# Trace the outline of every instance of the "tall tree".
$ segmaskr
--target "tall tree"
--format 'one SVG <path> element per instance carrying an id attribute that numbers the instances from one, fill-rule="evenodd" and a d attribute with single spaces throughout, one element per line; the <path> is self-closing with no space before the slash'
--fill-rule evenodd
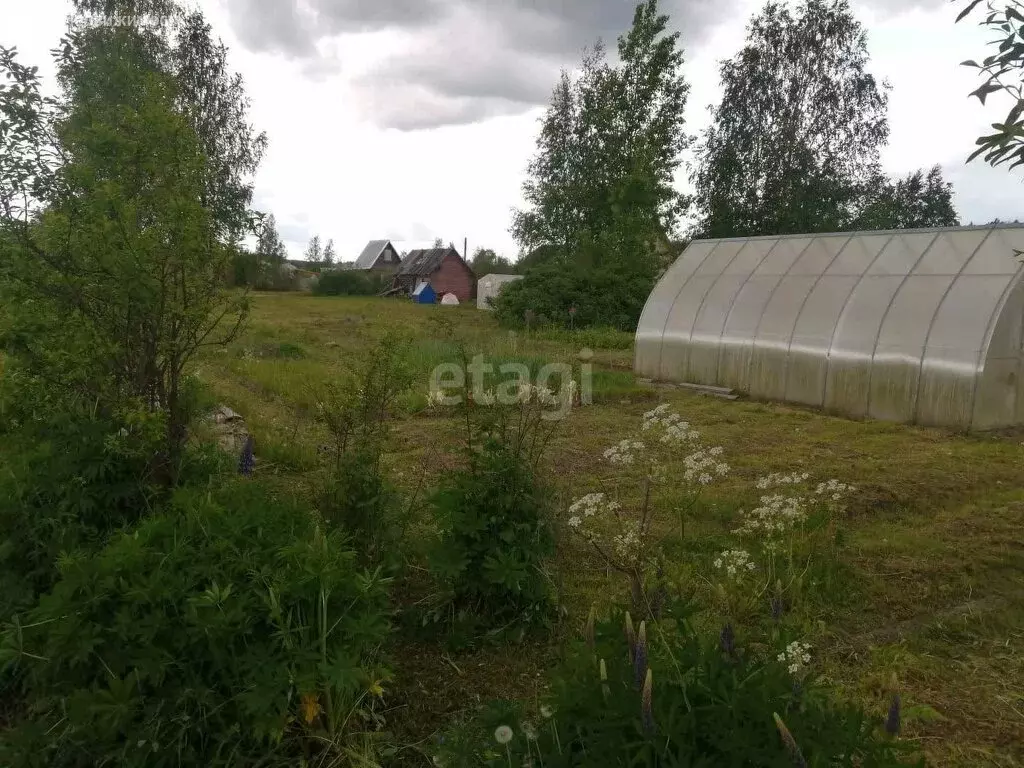
<path id="1" fill-rule="evenodd" d="M 213 213 L 219 236 L 225 237 L 253 230 L 250 209 L 253 195 L 252 176 L 261 162 L 267 143 L 266 133 L 255 131 L 248 118 L 250 102 L 245 92 L 243 78 L 229 69 L 228 50 L 221 40 L 213 38 L 212 29 L 199 11 L 193 11 L 179 18 L 175 40 L 169 56 L 169 63 L 177 84 L 180 103 L 195 131 L 209 166 L 204 185 L 203 205 Z"/>
<path id="2" fill-rule="evenodd" d="M 175 483 L 189 412 L 183 389 L 185 368 L 200 348 L 232 339 L 246 317 L 246 300 L 225 289 L 235 252 L 208 193 L 216 184 L 213 167 L 167 58 L 166 31 L 175 6 L 163 0 L 80 0 L 82 14 L 73 18 L 69 32 L 56 51 L 60 96 L 43 99 L 36 71 L 19 65 L 11 51 L 0 52 L 0 74 L 16 86 L 0 89 L 0 159 L 0 230 L 11 234 L 13 245 L 4 249 L 3 303 L 11 312 L 7 326 L 12 362 L 31 378 L 47 382 L 53 403 L 89 402 L 94 410 L 110 417 L 143 410 L 163 421 L 166 448 L 154 462 L 155 479 Z"/>
<path id="3" fill-rule="evenodd" d="M 986 4 L 987 12 L 980 23 L 996 36 L 989 44 L 997 49 L 979 63 L 973 60 L 964 61 L 963 65 L 977 69 L 984 80 L 983 84 L 969 95 L 976 96 L 983 105 L 991 94 L 1000 94 L 1009 100 L 1010 108 L 1002 122 L 993 124 L 994 133 L 979 137 L 977 141 L 978 149 L 970 156 L 969 161 L 983 155 L 986 163 L 996 166 L 1008 163 L 1010 170 L 1024 164 L 1024 2 L 1020 0 L 989 0 Z M 965 0 L 963 9 L 956 19 L 958 23 L 969 16 L 981 4 L 982 0 Z"/>
<path id="4" fill-rule="evenodd" d="M 333 266 L 335 263 L 337 255 L 333 239 L 329 239 L 323 251 L 323 263 L 327 266 Z"/>
<path id="5" fill-rule="evenodd" d="M 611 65 L 600 42 L 584 57 L 579 77 L 563 73 L 542 122 L 536 155 L 530 163 L 523 193 L 529 208 L 515 212 L 512 231 L 523 252 L 545 245 L 555 246 L 560 258 L 587 265 L 627 265 L 631 269 L 654 274 L 653 244 L 674 230 L 688 202 L 672 185 L 688 140 L 684 130 L 684 112 L 689 89 L 682 72 L 683 56 L 678 33 L 667 33 L 668 17 L 659 13 L 657 0 L 646 0 L 636 7 L 631 29 L 618 39 L 618 63 Z"/>
<path id="6" fill-rule="evenodd" d="M 312 265 L 319 265 L 323 260 L 323 255 L 320 236 L 315 234 L 310 240 L 304 255 L 306 261 Z"/>
<path id="7" fill-rule="evenodd" d="M 276 268 L 287 258 L 287 249 L 281 240 L 277 229 L 275 216 L 271 213 L 265 216 L 258 230 L 257 253 L 262 261 Z"/>
<path id="8" fill-rule="evenodd" d="M 470 263 L 471 268 L 478 278 L 494 273 L 503 274 L 513 273 L 515 270 L 511 262 L 505 257 L 497 255 L 492 249 L 478 248 L 475 252 Z"/>
<path id="9" fill-rule="evenodd" d="M 940 166 L 936 166 L 926 173 L 921 170 L 909 174 L 904 178 L 893 181 L 881 178 L 873 186 L 873 196 L 866 204 L 855 226 L 859 229 L 898 229 L 958 226 L 960 222 L 953 203 L 953 188 L 951 183 L 944 181 Z"/>
<path id="10" fill-rule="evenodd" d="M 879 151 L 888 138 L 887 86 L 879 84 L 867 70 L 869 60 L 864 29 L 855 19 L 846 0 L 802 0 L 793 10 L 785 3 L 771 2 L 750 22 L 745 45 L 735 57 L 720 64 L 723 95 L 698 148 L 699 163 L 694 180 L 699 205 L 697 231 L 704 237 L 743 236 L 843 230 L 855 219 L 867 185 L 879 176 Z"/>

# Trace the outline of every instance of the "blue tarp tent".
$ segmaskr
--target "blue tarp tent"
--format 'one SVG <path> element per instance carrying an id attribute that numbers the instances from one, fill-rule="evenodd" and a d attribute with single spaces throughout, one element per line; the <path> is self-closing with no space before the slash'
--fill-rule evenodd
<path id="1" fill-rule="evenodd" d="M 429 282 L 423 282 L 418 285 L 412 295 L 413 302 L 424 304 L 432 304 L 436 303 L 436 294 Z"/>

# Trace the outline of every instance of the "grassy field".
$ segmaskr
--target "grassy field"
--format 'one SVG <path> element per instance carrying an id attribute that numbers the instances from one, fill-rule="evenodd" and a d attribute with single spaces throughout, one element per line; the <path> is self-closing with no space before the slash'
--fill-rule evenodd
<path id="1" fill-rule="evenodd" d="M 471 307 L 427 307 L 396 300 L 323 298 L 265 294 L 255 296 L 253 318 L 245 334 L 228 349 L 201 359 L 197 373 L 219 399 L 241 413 L 256 437 L 260 471 L 290 493 L 312 493 L 322 476 L 316 450 L 323 438 L 312 417 L 318 389 L 356 364 L 389 329 L 403 329 L 414 338 L 413 355 L 421 389 L 404 399 L 396 416 L 393 465 L 409 482 L 422 466 L 429 479 L 454 466 L 457 423 L 424 409 L 430 370 L 438 363 L 457 359 L 458 344 L 495 362 L 574 362 L 583 348 L 593 350 L 594 404 L 574 410 L 562 424 L 549 453 L 548 470 L 560 498 L 587 492 L 600 483 L 599 458 L 604 448 L 630 434 L 654 402 L 668 402 L 727 452 L 735 472 L 688 525 L 687 544 L 674 553 L 681 559 L 704 563 L 723 537 L 751 479 L 768 473 L 798 470 L 855 484 L 858 490 L 843 526 L 845 541 L 837 555 L 844 577 L 826 603 L 803 620 L 819 666 L 838 693 L 884 714 L 893 675 L 903 696 L 906 738 L 916 741 L 935 765 L 1024 766 L 1024 434 L 966 435 L 872 422 L 854 422 L 782 405 L 724 401 L 638 383 L 631 374 L 632 338 L 615 332 L 506 332 L 490 316 Z M 532 697 L 539 689 L 558 644 L 485 649 L 454 656 L 436 645 L 399 636 L 392 651 L 396 675 L 389 699 L 388 727 L 407 747 L 410 764 L 426 764 L 414 749 L 451 720 L 491 697 Z M 568 612 L 562 631 L 577 628 L 591 603 L 621 589 L 575 541 L 562 540 L 557 567 L 561 599 Z M 409 563 L 411 583 L 421 564 Z"/>

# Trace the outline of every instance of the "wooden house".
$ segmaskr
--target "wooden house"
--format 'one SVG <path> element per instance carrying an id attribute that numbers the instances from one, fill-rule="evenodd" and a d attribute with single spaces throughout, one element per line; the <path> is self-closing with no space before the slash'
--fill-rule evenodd
<path id="1" fill-rule="evenodd" d="M 455 248 L 445 247 L 410 251 L 402 262 L 394 277 L 393 288 L 410 296 L 421 282 L 429 282 L 438 296 L 452 292 L 462 304 L 473 300 L 476 292 L 476 277 L 472 270 Z"/>

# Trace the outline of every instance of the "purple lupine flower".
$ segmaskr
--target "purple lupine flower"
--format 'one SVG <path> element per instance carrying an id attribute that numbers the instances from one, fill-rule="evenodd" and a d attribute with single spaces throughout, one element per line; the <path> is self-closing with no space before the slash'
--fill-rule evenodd
<path id="1" fill-rule="evenodd" d="M 241 454 L 238 467 L 239 474 L 247 477 L 251 477 L 255 467 L 254 444 L 254 439 L 252 435 L 248 435 Z"/>
<path id="2" fill-rule="evenodd" d="M 646 673 L 641 696 L 641 711 L 644 730 L 649 734 L 655 732 L 655 723 L 653 715 L 652 702 L 653 677 L 652 670 L 648 669 Z"/>
<path id="3" fill-rule="evenodd" d="M 891 736 L 898 736 L 901 726 L 901 698 L 897 693 L 893 698 L 884 725 L 885 731 Z"/>
<path id="4" fill-rule="evenodd" d="M 726 623 L 720 633 L 720 650 L 731 659 L 736 657 L 735 638 L 735 634 L 731 623 Z"/>
<path id="5" fill-rule="evenodd" d="M 797 743 L 785 724 L 777 713 L 773 713 L 774 720 L 781 737 L 784 746 L 792 761 L 795 768 L 807 768 L 807 763 L 802 754 Z"/>
<path id="6" fill-rule="evenodd" d="M 780 621 L 784 611 L 784 606 L 782 598 L 777 596 L 773 596 L 770 601 L 771 613 L 772 619 L 776 622 Z"/>
<path id="7" fill-rule="evenodd" d="M 637 635 L 634 660 L 634 670 L 635 684 L 637 688 L 641 688 L 648 670 L 646 665 L 648 663 L 646 621 L 641 621 Z"/>

